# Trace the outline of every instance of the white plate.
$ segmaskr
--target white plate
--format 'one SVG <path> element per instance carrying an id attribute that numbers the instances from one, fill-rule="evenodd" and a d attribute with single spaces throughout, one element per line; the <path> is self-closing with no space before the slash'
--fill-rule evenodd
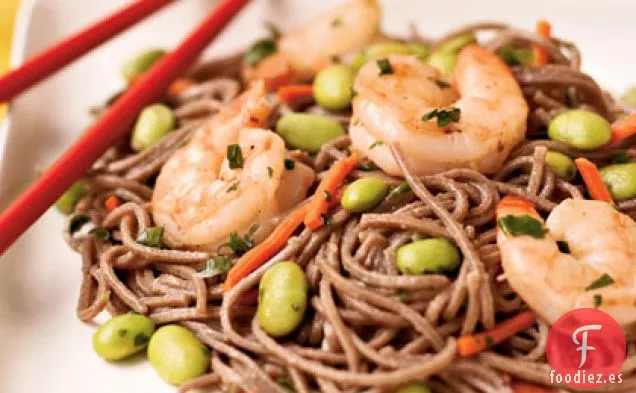
<path id="1" fill-rule="evenodd" d="M 107 364 L 94 354 L 91 347 L 92 326 L 83 325 L 75 318 L 75 303 L 80 281 L 80 258 L 68 249 L 60 235 L 63 217 L 52 209 L 0 259 L 0 392 L 20 393 L 69 392 L 174 392 L 173 388 L 163 383 L 143 360 L 123 365 Z M 117 71 L 123 59 L 145 47 L 174 45 L 191 29 L 214 1 L 210 0 L 182 0 L 86 57 L 16 100 L 10 109 L 10 119 L 0 131 L 0 209 L 44 167 L 69 145 L 90 121 L 86 108 L 99 103 L 123 85 Z M 409 20 L 417 22 L 424 34 L 441 34 L 460 23 L 482 19 L 502 20 L 531 29 L 538 18 L 551 20 L 556 35 L 577 42 L 584 55 L 584 69 L 612 91 L 619 91 L 636 82 L 636 55 L 630 40 L 636 33 L 633 17 L 636 13 L 636 3 L 629 0 L 611 0 L 599 1 L 569 0 L 497 1 L 447 0 L 440 2 L 417 0 L 386 0 L 384 24 L 390 32 L 406 32 Z M 12 60 L 14 67 L 24 59 L 124 4 L 125 0 L 29 0 L 24 2 L 20 15 Z M 256 0 L 208 51 L 216 55 L 230 52 L 265 33 L 262 21 L 271 20 L 284 28 L 298 24 L 315 12 L 339 1 L 333 0 Z"/>

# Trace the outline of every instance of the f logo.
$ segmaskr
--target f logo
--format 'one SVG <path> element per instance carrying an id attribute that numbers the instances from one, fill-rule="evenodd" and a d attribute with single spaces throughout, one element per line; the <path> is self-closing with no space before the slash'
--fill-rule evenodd
<path id="1" fill-rule="evenodd" d="M 588 330 L 601 330 L 603 325 L 597 324 L 594 325 L 588 325 L 582 326 L 575 330 L 572 335 L 572 339 L 575 344 L 580 345 L 577 349 L 577 351 L 581 351 L 581 361 L 578 368 L 581 368 L 585 363 L 587 359 L 587 350 L 595 350 L 596 348 L 587 345 L 588 339 Z M 580 343 L 578 340 L 577 335 L 582 332 L 582 338 Z"/>

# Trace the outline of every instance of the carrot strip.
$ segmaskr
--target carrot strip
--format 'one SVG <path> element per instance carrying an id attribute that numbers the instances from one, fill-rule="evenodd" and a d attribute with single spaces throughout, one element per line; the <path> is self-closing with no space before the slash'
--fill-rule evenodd
<path id="1" fill-rule="evenodd" d="M 512 384 L 512 388 L 515 393 L 550 393 L 554 392 L 550 389 L 547 389 L 539 386 L 518 382 L 516 382 Z"/>
<path id="2" fill-rule="evenodd" d="M 183 78 L 179 78 L 170 84 L 166 93 L 167 96 L 171 98 L 175 98 L 179 96 L 183 91 L 187 90 L 187 89 L 196 85 L 196 83 L 189 79 Z"/>
<path id="3" fill-rule="evenodd" d="M 585 158 L 576 158 L 574 161 L 588 190 L 589 195 L 594 199 L 613 203 L 613 199 L 602 178 L 598 169 L 594 163 Z"/>
<path id="4" fill-rule="evenodd" d="M 520 313 L 513 317 L 497 325 L 489 331 L 473 335 L 460 337 L 457 341 L 457 351 L 460 356 L 466 357 L 474 355 L 492 346 L 500 343 L 511 337 L 517 333 L 531 327 L 536 321 L 534 314 L 528 310 Z"/>
<path id="5" fill-rule="evenodd" d="M 289 238 L 293 233 L 302 223 L 307 211 L 307 205 L 303 205 L 298 207 L 288 214 L 267 238 L 261 243 L 246 253 L 228 272 L 224 288 L 229 289 L 234 286 L 241 280 L 259 267 L 268 260 L 277 252 L 284 247 Z"/>
<path id="6" fill-rule="evenodd" d="M 306 100 L 313 98 L 313 87 L 310 85 L 287 85 L 279 88 L 277 93 L 279 98 L 282 102 L 288 103 L 292 103 L 297 101 Z"/>
<path id="7" fill-rule="evenodd" d="M 533 45 L 534 59 L 533 65 L 538 66 L 547 64 L 549 60 L 549 55 L 546 49 L 542 47 L 537 45 Z M 544 38 L 549 40 L 551 37 L 551 26 L 548 21 L 543 20 L 539 20 L 536 26 L 536 30 L 537 34 Z"/>
<path id="8" fill-rule="evenodd" d="M 620 142 L 635 134 L 636 134 L 636 114 L 630 114 L 615 121 L 612 125 L 612 137 L 609 144 L 615 144 Z"/>
<path id="9" fill-rule="evenodd" d="M 113 195 L 111 195 L 104 201 L 104 205 L 108 211 L 111 211 L 121 205 L 121 201 L 117 196 Z"/>
<path id="10" fill-rule="evenodd" d="M 334 163 L 323 178 L 309 204 L 307 213 L 304 220 L 305 226 L 313 230 L 320 228 L 323 224 L 323 219 L 322 215 L 328 211 L 329 205 L 328 198 L 332 200 L 331 196 L 335 195 L 343 181 L 356 166 L 359 158 L 359 153 L 355 150 L 350 156 Z"/>

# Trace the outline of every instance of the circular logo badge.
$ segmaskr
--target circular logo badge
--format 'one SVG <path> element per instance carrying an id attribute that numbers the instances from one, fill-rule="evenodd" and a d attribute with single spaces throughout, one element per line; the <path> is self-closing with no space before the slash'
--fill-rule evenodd
<path id="1" fill-rule="evenodd" d="M 548 361 L 552 369 L 550 377 L 552 383 L 564 383 L 577 387 L 589 388 L 609 383 L 618 383 L 622 381 L 619 371 L 625 361 L 626 353 L 626 342 L 624 334 L 621 328 L 615 320 L 605 312 L 590 308 L 583 308 L 568 312 L 556 321 L 550 330 L 547 338 L 546 353 Z"/>

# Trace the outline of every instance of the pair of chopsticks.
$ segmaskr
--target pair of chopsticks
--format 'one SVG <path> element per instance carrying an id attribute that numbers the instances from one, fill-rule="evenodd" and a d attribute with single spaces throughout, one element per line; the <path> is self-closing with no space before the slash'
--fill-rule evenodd
<path id="1" fill-rule="evenodd" d="M 250 0 L 220 0 L 202 22 L 176 49 L 161 59 L 133 86 L 122 96 L 45 172 L 10 206 L 0 216 L 0 256 L 73 184 L 82 177 L 95 161 L 120 137 L 127 131 L 143 108 L 161 97 L 172 81 L 185 73 L 205 48 Z M 128 7 L 47 51 L 28 62 L 22 67 L 0 79 L 0 101 L 7 100 L 56 71 L 76 58 L 172 1 L 168 0 L 139 0 Z"/>

